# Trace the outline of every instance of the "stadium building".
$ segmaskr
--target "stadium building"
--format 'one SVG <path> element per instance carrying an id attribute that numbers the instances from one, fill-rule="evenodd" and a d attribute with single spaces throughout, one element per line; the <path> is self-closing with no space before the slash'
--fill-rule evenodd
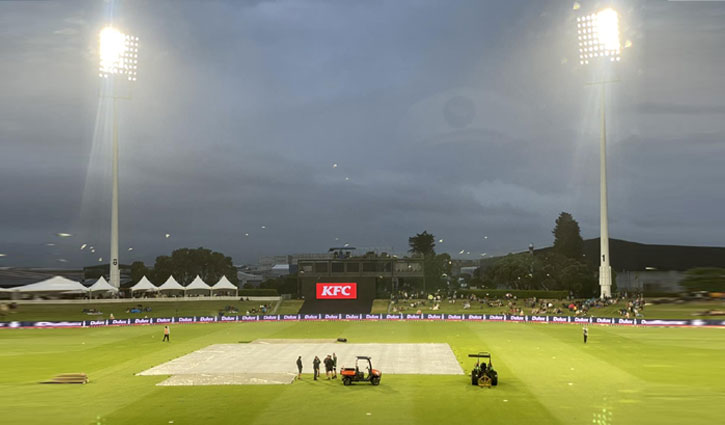
<path id="1" fill-rule="evenodd" d="M 359 314 L 369 313 L 377 291 L 388 284 L 390 289 L 397 288 L 401 280 L 419 280 L 424 286 L 423 259 L 400 259 L 393 257 L 348 257 L 338 255 L 337 258 L 324 260 L 299 260 L 298 293 L 302 295 L 305 301 L 300 311 L 301 314 L 313 314 L 337 311 L 342 313 Z"/>

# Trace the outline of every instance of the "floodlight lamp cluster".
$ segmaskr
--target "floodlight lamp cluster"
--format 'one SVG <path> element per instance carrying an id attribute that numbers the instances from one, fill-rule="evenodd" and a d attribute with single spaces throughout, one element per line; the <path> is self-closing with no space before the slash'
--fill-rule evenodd
<path id="1" fill-rule="evenodd" d="M 138 42 L 139 38 L 121 32 L 110 26 L 103 29 L 100 33 L 100 56 L 99 77 L 104 78 L 109 78 L 109 76 L 117 76 L 124 77 L 129 81 L 136 81 L 138 62 Z"/>
<path id="2" fill-rule="evenodd" d="M 619 34 L 619 16 L 615 10 L 608 8 L 592 14 L 577 18 L 577 22 L 580 64 L 585 65 L 589 64 L 590 60 L 603 59 L 609 59 L 610 62 L 619 62 L 621 59 L 621 48 Z"/>

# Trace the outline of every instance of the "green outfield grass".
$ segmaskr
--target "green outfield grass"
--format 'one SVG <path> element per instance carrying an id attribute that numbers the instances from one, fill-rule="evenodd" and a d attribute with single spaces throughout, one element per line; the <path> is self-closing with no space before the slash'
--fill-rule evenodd
<path id="1" fill-rule="evenodd" d="M 162 326 L 75 329 L 7 329 L 0 331 L 0 419 L 7 424 L 289 424 L 433 424 L 474 423 L 499 424 L 722 424 L 722 401 L 725 397 L 723 351 L 725 347 L 725 329 L 616 327 L 590 326 L 590 344 L 583 345 L 579 325 L 446 322 L 380 322 L 299 322 L 190 325 L 172 326 L 172 343 L 161 343 Z M 312 381 L 310 374 L 292 385 L 268 386 L 155 387 L 165 376 L 138 377 L 133 374 L 214 343 L 233 343 L 261 338 L 331 338 L 346 337 L 351 342 L 448 342 L 465 371 L 470 369 L 469 352 L 491 351 L 500 377 L 500 386 L 489 390 L 471 386 L 468 376 L 383 375 L 381 386 L 358 385 L 346 388 L 338 381 Z M 91 382 L 86 385 L 43 385 L 36 383 L 62 372 L 88 372 Z M 295 362 L 296 353 L 279 352 L 279 362 Z"/>
<path id="2" fill-rule="evenodd" d="M 95 303 L 91 301 L 81 304 L 19 304 L 17 309 L 9 311 L 5 316 L 0 316 L 0 321 L 69 320 L 83 320 L 106 319 L 112 313 L 116 319 L 129 318 L 158 317 L 185 316 L 215 316 L 227 306 L 232 306 L 238 309 L 240 315 L 253 308 L 259 309 L 260 304 L 266 304 L 273 308 L 278 301 L 255 301 L 203 300 L 168 302 L 156 302 L 151 299 L 139 299 L 131 302 L 117 303 Z M 299 300 L 284 300 L 278 309 L 277 314 L 296 314 L 303 303 Z M 151 312 L 133 313 L 126 313 L 126 310 L 139 304 L 145 307 L 151 307 Z M 83 313 L 83 309 L 89 309 L 94 308 L 104 314 L 96 316 Z"/>

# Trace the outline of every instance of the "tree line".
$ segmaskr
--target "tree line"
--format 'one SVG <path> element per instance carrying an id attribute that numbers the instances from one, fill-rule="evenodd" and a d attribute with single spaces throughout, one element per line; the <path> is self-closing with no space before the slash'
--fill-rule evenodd
<path id="1" fill-rule="evenodd" d="M 163 284 L 172 274 L 176 281 L 183 285 L 189 284 L 197 275 L 201 277 L 203 281 L 210 285 L 216 284 L 223 275 L 232 283 L 238 285 L 237 269 L 233 266 L 232 258 L 206 248 L 200 247 L 195 249 L 185 248 L 174 250 L 170 256 L 157 256 L 153 267 L 147 267 L 144 262 L 138 261 L 131 264 L 131 281 L 136 284 L 144 275 L 155 285 Z"/>
<path id="2" fill-rule="evenodd" d="M 597 296 L 599 291 L 597 270 L 584 260 L 583 243 L 578 222 L 568 212 L 562 212 L 556 220 L 553 232 L 554 240 L 552 249 L 505 255 L 487 267 L 477 269 L 471 281 L 471 286 L 490 288 L 503 288 L 527 290 L 560 290 L 569 291 L 578 296 Z M 450 288 L 451 259 L 448 254 L 436 255 L 435 250 L 435 237 L 426 231 L 409 238 L 410 253 L 424 257 L 425 275 L 427 290 Z"/>
<path id="3" fill-rule="evenodd" d="M 552 231 L 554 238 L 552 248 L 507 255 L 494 260 L 489 266 L 478 268 L 469 282 L 471 286 L 490 289 L 499 288 L 529 290 L 567 291 L 579 297 L 594 297 L 599 295 L 598 271 L 595 265 L 584 257 L 583 244 L 579 224 L 570 213 L 561 212 Z M 185 248 L 174 250 L 171 254 L 157 257 L 153 266 L 148 268 L 141 260 L 131 264 L 131 280 L 134 284 L 144 276 L 157 286 L 163 283 L 172 275 L 182 285 L 188 284 L 198 275 L 207 283 L 212 285 L 225 275 L 233 284 L 238 285 L 237 270 L 231 258 L 219 252 L 201 247 L 195 249 Z M 432 292 L 457 287 L 457 281 L 451 279 L 452 260 L 448 253 L 437 254 L 435 250 L 435 235 L 424 231 L 408 238 L 409 252 L 413 258 L 422 258 L 424 267 L 424 281 L 415 280 L 402 282 L 402 287 Z M 695 291 L 725 292 L 725 268 L 696 268 L 688 271 L 682 285 L 686 290 Z M 281 293 L 297 293 L 297 274 L 262 281 L 261 288 L 276 289 Z M 379 292 L 384 293 L 394 289 L 389 279 L 380 282 Z M 385 253 L 378 255 L 371 251 L 362 257 L 390 257 Z M 616 291 L 616 281 L 613 270 L 613 291 Z"/>

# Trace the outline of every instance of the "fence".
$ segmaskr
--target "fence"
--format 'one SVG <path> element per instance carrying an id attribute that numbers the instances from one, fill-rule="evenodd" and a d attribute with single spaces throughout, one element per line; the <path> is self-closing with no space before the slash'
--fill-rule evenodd
<path id="1" fill-rule="evenodd" d="M 0 322 L 0 329 L 23 328 L 69 328 L 169 324 L 212 323 L 253 322 L 328 321 L 417 321 L 516 322 L 520 323 L 600 325 L 684 327 L 725 327 L 725 320 L 685 319 L 635 319 L 591 317 L 551 316 L 495 314 L 293 314 L 289 315 L 186 316 L 163 318 L 147 318 L 68 321 L 30 321 Z"/>

